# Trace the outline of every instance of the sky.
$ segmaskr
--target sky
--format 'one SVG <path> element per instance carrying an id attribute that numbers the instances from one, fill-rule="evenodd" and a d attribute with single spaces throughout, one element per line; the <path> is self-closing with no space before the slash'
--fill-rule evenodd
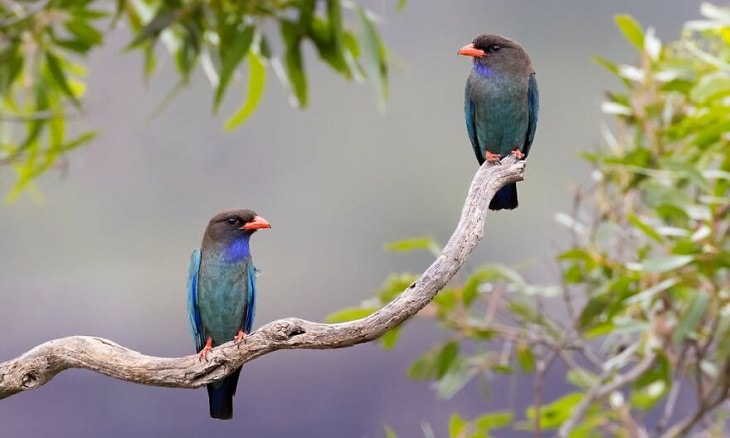
<path id="1" fill-rule="evenodd" d="M 47 340 L 72 335 L 97 335 L 152 356 L 181 356 L 195 352 L 186 317 L 186 274 L 189 255 L 199 244 L 208 219 L 221 209 L 251 207 L 273 225 L 252 238 L 252 251 L 259 270 L 256 326 L 290 315 L 321 322 L 329 313 L 369 298 L 390 272 L 421 272 L 432 261 L 427 254 L 385 254 L 383 244 L 406 237 L 430 235 L 445 243 L 456 224 L 468 185 L 477 167 L 463 122 L 463 86 L 471 64 L 455 52 L 479 33 L 501 33 L 519 40 L 531 55 L 540 88 L 540 118 L 517 211 L 489 213 L 485 238 L 469 260 L 468 268 L 491 262 L 513 266 L 533 281 L 551 281 L 553 257 L 567 238 L 553 217 L 571 206 L 571 188 L 585 183 L 590 169 L 578 154 L 600 147 L 601 95 L 620 84 L 589 59 L 596 54 L 621 62 L 635 62 L 635 54 L 613 25 L 615 13 L 630 13 L 666 41 L 678 37 L 683 22 L 698 17 L 699 1 L 665 0 L 593 2 L 553 1 L 412 1 L 399 13 L 391 0 L 366 3 L 382 18 L 382 33 L 393 60 L 387 110 L 379 112 L 372 86 L 344 81 L 320 63 L 310 47 L 305 53 L 310 85 L 310 106 L 304 110 L 292 108 L 271 71 L 261 106 L 245 126 L 229 134 L 221 126 L 243 99 L 244 84 L 231 85 L 220 116 L 211 115 L 212 93 L 204 75 L 197 71 L 189 85 L 157 116 L 153 112 L 176 81 L 173 64 L 165 57 L 159 72 L 146 84 L 140 54 L 121 51 L 131 37 L 124 27 L 108 35 L 105 47 L 90 56 L 85 112 L 76 124 L 100 132 L 95 142 L 69 155 L 66 172 L 51 171 L 38 182 L 44 201 L 36 203 L 28 197 L 0 207 L 0 310 L 6 329 L 0 337 L 0 361 L 10 359 Z M 375 343 L 334 351 L 280 351 L 245 365 L 234 404 L 234 421 L 224 422 L 209 419 L 206 391 L 145 387 L 113 380 L 81 369 L 64 372 L 40 389 L 0 401 L 2 437 L 126 437 L 130 436 L 301 437 L 380 437 L 385 423 L 407 438 L 421 436 L 421 423 L 428 422 L 439 437 L 445 433 L 450 413 L 457 411 L 469 418 L 490 409 L 513 409 L 521 413 L 532 396 L 532 379 L 521 375 L 495 382 L 486 398 L 477 387 L 468 387 L 450 400 L 437 400 L 428 382 L 408 380 L 407 365 L 445 335 L 426 321 L 409 322 L 398 349 L 387 353 Z M 561 374 L 545 388 L 548 401 L 565 389 Z M 9 168 L 0 168 L 0 190 L 8 191 L 14 181 Z"/>

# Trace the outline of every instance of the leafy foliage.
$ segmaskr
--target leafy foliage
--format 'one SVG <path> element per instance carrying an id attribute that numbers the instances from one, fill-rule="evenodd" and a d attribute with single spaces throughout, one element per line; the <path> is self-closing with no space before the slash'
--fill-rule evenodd
<path id="1" fill-rule="evenodd" d="M 156 70 L 160 41 L 172 57 L 180 82 L 172 87 L 167 102 L 188 83 L 193 72 L 200 66 L 213 87 L 213 112 L 218 111 L 231 84 L 245 69 L 248 85 L 241 106 L 224 122 L 227 130 L 235 129 L 249 119 L 261 101 L 266 82 L 266 67 L 271 66 L 282 84 L 290 92 L 292 105 L 306 107 L 309 98 L 307 77 L 302 49 L 307 41 L 313 44 L 321 60 L 346 79 L 359 81 L 367 74 L 375 84 L 381 106 L 387 97 L 388 58 L 374 15 L 355 3 L 343 0 L 266 0 L 244 1 L 158 0 L 117 0 L 114 10 L 111 3 L 98 0 L 25 2 L 11 0 L 0 5 L 0 164 L 9 164 L 17 174 L 17 183 L 6 199 L 15 199 L 38 176 L 59 162 L 67 152 L 90 141 L 95 133 L 66 125 L 71 115 L 79 116 L 83 106 L 85 68 L 79 63 L 86 55 L 103 44 L 105 35 L 113 24 L 124 21 L 134 34 L 126 50 L 142 52 L 145 60 L 144 74 L 150 77 Z M 273 47 L 270 22 L 278 27 L 283 47 L 279 50 Z M 355 29 L 347 23 L 350 19 L 358 24 Z M 400 1 L 396 6 L 401 9 L 406 1 Z"/>
<path id="2" fill-rule="evenodd" d="M 611 129 L 604 129 L 605 148 L 583 155 L 594 169 L 592 185 L 576 193 L 576 211 L 556 215 L 571 233 L 573 244 L 556 257 L 562 272 L 555 285 L 529 285 L 515 270 L 491 264 L 472 272 L 466 280 L 443 290 L 421 316 L 435 320 L 449 335 L 445 342 L 435 345 L 410 365 L 409 377 L 434 381 L 437 395 L 448 398 L 478 377 L 485 380 L 500 374 L 533 374 L 536 384 L 534 404 L 521 415 L 505 415 L 499 425 L 515 429 L 554 430 L 557 436 L 682 436 L 700 430 L 708 436 L 724 436 L 726 415 L 712 413 L 730 397 L 730 215 L 730 9 L 703 4 L 700 10 L 706 19 L 687 23 L 679 41 L 664 45 L 650 29 L 645 29 L 628 15 L 616 16 L 616 25 L 638 53 L 639 65 L 618 65 L 600 57 L 595 60 L 620 80 L 624 90 L 609 93 L 603 109 L 612 119 Z M 543 400 L 542 388 L 549 370 L 558 361 L 568 369 L 565 378 L 574 388 L 554 400 Z M 490 434 L 455 413 L 448 425 L 450 437 L 481 437 Z M 439 247 L 417 239 L 391 246 L 403 250 Z M 697 400 L 689 412 L 674 409 L 681 396 Z M 544 312 L 543 303 L 550 297 L 551 309 L 562 303 L 562 310 Z"/>

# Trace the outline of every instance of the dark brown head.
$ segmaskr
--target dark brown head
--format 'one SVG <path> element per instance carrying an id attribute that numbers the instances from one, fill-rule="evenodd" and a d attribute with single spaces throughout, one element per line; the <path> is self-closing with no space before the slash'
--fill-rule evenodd
<path id="1" fill-rule="evenodd" d="M 473 57 L 475 66 L 481 66 L 493 71 L 498 72 L 518 73 L 528 75 L 534 72 L 528 54 L 520 44 L 513 40 L 504 36 L 496 34 L 485 34 L 476 37 L 471 43 L 464 46 L 457 53 L 460 55 Z"/>
<path id="2" fill-rule="evenodd" d="M 239 210 L 228 210 L 218 213 L 210 220 L 205 232 L 203 242 L 203 246 L 207 246 L 211 244 L 225 245 L 245 237 L 250 237 L 257 229 L 271 228 L 270 223 L 250 209 L 243 209 Z"/>

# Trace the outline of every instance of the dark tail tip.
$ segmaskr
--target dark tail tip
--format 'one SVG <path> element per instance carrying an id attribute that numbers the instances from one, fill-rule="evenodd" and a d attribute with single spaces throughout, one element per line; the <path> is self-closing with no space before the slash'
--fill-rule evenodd
<path id="1" fill-rule="evenodd" d="M 233 416 L 233 397 L 235 394 L 238 381 L 242 368 L 238 368 L 231 374 L 220 381 L 207 385 L 207 389 L 209 398 L 210 416 L 217 419 L 231 419 Z"/>
<path id="2" fill-rule="evenodd" d="M 512 183 L 501 188 L 495 195 L 491 201 L 489 207 L 490 210 L 513 209 L 518 207 L 518 201 L 516 183 Z"/>
<path id="3" fill-rule="evenodd" d="M 215 389 L 214 384 L 208 384 L 207 388 L 209 399 L 210 417 L 218 419 L 231 419 L 233 416 L 233 395 L 230 390 L 229 386 L 225 384 L 216 388 Z"/>

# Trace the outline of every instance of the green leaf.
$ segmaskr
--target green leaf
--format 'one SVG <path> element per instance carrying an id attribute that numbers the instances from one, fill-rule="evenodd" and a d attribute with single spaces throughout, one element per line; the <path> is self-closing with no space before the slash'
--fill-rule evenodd
<path id="1" fill-rule="evenodd" d="M 439 379 L 436 386 L 438 398 L 445 399 L 450 399 L 469 383 L 476 373 L 476 369 L 467 367 L 464 360 L 458 357 L 445 375 Z"/>
<path id="2" fill-rule="evenodd" d="M 690 263 L 694 260 L 694 256 L 690 255 L 673 255 L 669 256 L 659 256 L 646 260 L 642 263 L 639 270 L 651 273 L 663 273 L 677 269 Z"/>
<path id="3" fill-rule="evenodd" d="M 230 131 L 239 126 L 247 120 L 259 105 L 265 87 L 266 73 L 265 66 L 261 57 L 251 51 L 248 56 L 249 75 L 248 86 L 247 99 L 237 112 L 228 119 L 225 124 L 225 129 Z"/>
<path id="4" fill-rule="evenodd" d="M 411 238 L 388 243 L 384 247 L 385 251 L 408 252 L 416 250 L 426 250 L 437 256 L 441 253 L 441 247 L 432 237 L 426 236 L 421 237 Z"/>
<path id="5" fill-rule="evenodd" d="M 382 287 L 377 293 L 379 299 L 382 304 L 388 303 L 406 289 L 413 286 L 418 277 L 416 275 L 408 273 L 402 273 L 400 274 L 390 274 L 386 279 Z"/>
<path id="6" fill-rule="evenodd" d="M 308 102 L 308 90 L 307 79 L 304 70 L 301 51 L 301 37 L 298 26 L 286 20 L 282 20 L 280 27 L 285 46 L 284 63 L 287 75 L 288 82 L 298 107 L 306 107 Z"/>
<path id="7" fill-rule="evenodd" d="M 473 420 L 474 425 L 477 432 L 487 432 L 494 429 L 502 428 L 511 424 L 513 420 L 513 414 L 509 411 L 499 411 L 481 415 Z"/>
<path id="8" fill-rule="evenodd" d="M 581 368 L 577 368 L 569 371 L 566 376 L 566 380 L 570 383 L 582 389 L 588 389 L 599 382 L 595 374 L 589 372 Z"/>
<path id="9" fill-rule="evenodd" d="M 400 11 L 406 6 L 407 2 L 407 0 L 398 0 L 396 7 L 397 10 Z"/>
<path id="10" fill-rule="evenodd" d="M 483 284 L 489 281 L 495 281 L 499 279 L 499 276 L 496 276 L 494 272 L 488 268 L 484 268 L 476 271 L 470 276 L 463 287 L 461 296 L 464 304 L 467 307 L 471 305 L 477 297 L 479 293 L 479 287 Z"/>
<path id="11" fill-rule="evenodd" d="M 214 112 L 218 111 L 225 91 L 236 68 L 241 62 L 248 52 L 254 35 L 254 26 L 244 26 L 236 29 L 235 33 L 231 36 L 232 40 L 231 44 L 225 44 L 222 40 L 221 46 L 227 48 L 221 53 L 222 63 L 219 79 L 218 86 L 216 90 L 214 101 Z M 251 67 L 252 57 L 249 56 L 249 64 Z M 249 82 L 251 81 L 252 76 L 250 71 Z"/>
<path id="12" fill-rule="evenodd" d="M 380 339 L 385 350 L 392 350 L 396 345 L 401 333 L 401 327 L 396 327 L 386 332 Z"/>
<path id="13" fill-rule="evenodd" d="M 176 21 L 178 18 L 179 14 L 177 10 L 167 9 L 158 11 L 157 15 L 149 22 L 125 48 L 128 51 L 137 47 L 146 41 L 158 37 L 161 32 Z"/>
<path id="14" fill-rule="evenodd" d="M 66 29 L 84 43 L 89 46 L 98 45 L 103 42 L 103 34 L 84 21 L 80 20 L 72 20 L 65 23 Z"/>
<path id="15" fill-rule="evenodd" d="M 422 380 L 431 378 L 435 376 L 435 370 L 433 356 L 432 354 L 426 353 L 426 354 L 416 359 L 409 367 L 407 373 L 409 378 L 415 380 Z"/>
<path id="16" fill-rule="evenodd" d="M 720 71 L 715 73 L 703 76 L 700 79 L 691 91 L 690 98 L 697 103 L 705 103 L 715 99 L 722 98 L 730 94 L 730 76 L 725 72 Z"/>
<path id="17" fill-rule="evenodd" d="M 644 33 L 641 26 L 634 18 L 627 14 L 620 14 L 615 16 L 615 22 L 627 40 L 638 49 L 642 50 L 644 46 Z"/>
<path id="18" fill-rule="evenodd" d="M 654 228 L 643 221 L 638 216 L 633 213 L 630 213 L 626 216 L 630 223 L 637 227 L 639 229 L 646 235 L 656 241 L 661 243 L 664 239 L 660 234 L 656 232 Z"/>
<path id="19" fill-rule="evenodd" d="M 459 343 L 455 341 L 450 341 L 442 347 L 435 359 L 436 378 L 442 378 L 453 364 L 458 357 L 460 348 Z"/>
<path id="20" fill-rule="evenodd" d="M 552 402 L 541 407 L 539 423 L 541 428 L 552 429 L 559 427 L 570 415 L 573 409 L 582 399 L 584 395 L 583 393 L 573 392 L 565 395 Z M 536 416 L 536 410 L 534 406 L 527 409 L 526 414 L 529 420 L 534 421 Z"/>
<path id="21" fill-rule="evenodd" d="M 593 56 L 591 59 L 597 64 L 603 67 L 614 75 L 619 76 L 620 70 L 619 66 L 603 57 L 599 56 Z"/>
<path id="22" fill-rule="evenodd" d="M 531 350 L 529 346 L 525 344 L 519 344 L 517 347 L 517 358 L 521 368 L 525 373 L 530 373 L 534 370 L 536 361 L 534 355 Z"/>
<path id="23" fill-rule="evenodd" d="M 463 418 L 457 413 L 453 413 L 449 421 L 449 436 L 452 438 L 459 438 L 462 434 L 466 432 L 467 421 Z"/>
<path id="24" fill-rule="evenodd" d="M 327 0 L 327 13 L 329 24 L 329 28 L 331 32 L 331 39 L 334 52 L 339 59 L 344 59 L 345 46 L 344 37 L 344 31 L 342 13 L 342 4 L 341 0 Z"/>
<path id="25" fill-rule="evenodd" d="M 388 97 L 388 82 L 387 53 L 374 22 L 365 9 L 359 5 L 355 8 L 362 34 L 362 38 L 365 54 L 368 59 L 369 72 L 372 80 L 375 85 L 379 99 L 379 105 L 383 110 Z"/>
<path id="26" fill-rule="evenodd" d="M 347 322 L 363 318 L 368 316 L 378 310 L 378 308 L 372 307 L 365 308 L 359 307 L 355 307 L 353 308 L 348 308 L 337 311 L 327 316 L 325 320 L 328 323 L 338 323 Z"/>
<path id="27" fill-rule="evenodd" d="M 705 292 L 701 290 L 696 290 L 685 313 L 681 317 L 677 326 L 673 333 L 672 339 L 674 343 L 681 343 L 689 334 L 693 332 L 700 323 L 706 312 L 710 299 L 709 295 Z"/>
<path id="28" fill-rule="evenodd" d="M 46 59 L 48 70 L 52 78 L 57 85 L 76 107 L 80 109 L 80 102 L 78 101 L 67 80 L 59 59 L 50 52 L 46 52 Z"/>

